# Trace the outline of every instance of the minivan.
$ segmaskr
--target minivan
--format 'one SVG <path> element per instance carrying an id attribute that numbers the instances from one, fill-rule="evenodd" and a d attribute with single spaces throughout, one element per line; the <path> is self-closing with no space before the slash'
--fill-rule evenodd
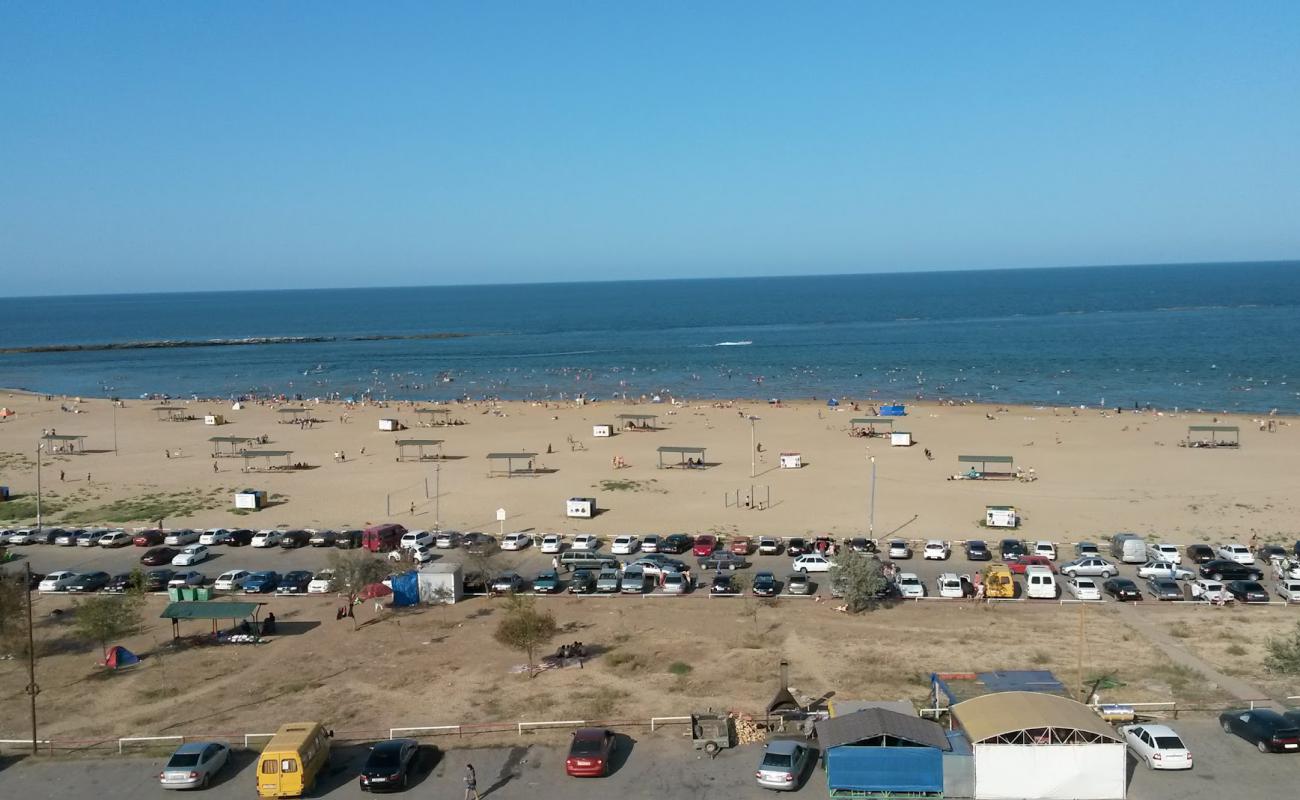
<path id="1" fill-rule="evenodd" d="M 406 533 L 406 529 L 400 524 L 389 523 L 369 527 L 364 530 L 362 536 L 362 547 L 371 552 L 387 552 L 398 548 L 402 536 Z"/>
<path id="2" fill-rule="evenodd" d="M 1144 540 L 1136 534 L 1130 533 L 1118 533 L 1111 538 L 1110 545 L 1111 556 L 1125 563 L 1145 563 L 1147 559 L 1147 548 Z"/>
<path id="3" fill-rule="evenodd" d="M 602 556 L 591 552 L 572 550 L 568 550 L 559 555 L 560 565 L 564 568 L 574 570 L 584 569 L 594 571 L 611 568 L 617 570 L 619 566 L 618 560 L 608 556 Z"/>
<path id="4" fill-rule="evenodd" d="M 328 762 L 332 731 L 326 730 L 320 722 L 300 722 L 282 725 L 265 747 L 258 759 L 257 774 L 257 790 L 260 798 L 300 797 L 310 791 Z"/>
<path id="5" fill-rule="evenodd" d="M 1028 597 L 1042 599 L 1057 599 L 1057 585 L 1054 576 L 1049 567 L 1036 565 L 1026 566 L 1025 577 Z"/>

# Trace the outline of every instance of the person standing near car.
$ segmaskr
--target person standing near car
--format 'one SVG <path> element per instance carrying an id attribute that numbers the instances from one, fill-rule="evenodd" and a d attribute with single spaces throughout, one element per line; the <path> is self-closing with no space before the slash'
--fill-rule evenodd
<path id="1" fill-rule="evenodd" d="M 476 775 L 475 770 L 472 764 L 467 764 L 464 775 L 465 791 L 464 800 L 470 800 L 471 796 L 476 800 L 481 800 L 476 787 Z"/>

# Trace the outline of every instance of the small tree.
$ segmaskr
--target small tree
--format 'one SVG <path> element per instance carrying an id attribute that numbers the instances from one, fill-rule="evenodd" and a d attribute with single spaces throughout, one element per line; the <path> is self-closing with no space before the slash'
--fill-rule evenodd
<path id="1" fill-rule="evenodd" d="M 552 640 L 558 629 L 554 616 L 550 611 L 538 611 L 532 597 L 508 595 L 506 613 L 499 623 L 494 636 L 498 642 L 510 648 L 522 651 L 526 654 L 530 676 L 535 675 L 534 662 L 536 649 Z"/>
<path id="2" fill-rule="evenodd" d="M 329 569 L 333 572 L 329 590 L 347 596 L 349 614 L 366 586 L 380 582 L 389 576 L 390 567 L 383 560 L 377 559 L 365 552 L 352 553 L 344 551 L 334 551 L 328 555 Z M 359 624 L 353 615 L 354 631 Z"/>
<path id="3" fill-rule="evenodd" d="M 855 613 L 871 607 L 880 598 L 884 595 L 888 586 L 888 579 L 884 576 L 883 566 L 878 559 L 846 548 L 835 556 L 835 565 L 829 573 L 833 585 L 839 587 L 850 611 Z"/>
<path id="4" fill-rule="evenodd" d="M 138 630 L 142 619 L 142 603 L 139 596 L 125 595 L 120 597 L 104 596 L 93 596 L 77 601 L 74 606 L 73 631 L 78 638 L 98 644 L 102 653 L 106 653 L 110 642 Z"/>
<path id="5" fill-rule="evenodd" d="M 1266 669 L 1272 672 L 1280 674 L 1300 674 L 1300 623 L 1297 623 L 1289 635 L 1269 638 L 1266 643 L 1267 653 L 1263 662 Z"/>
<path id="6" fill-rule="evenodd" d="M 501 551 L 498 545 L 494 543 L 487 543 L 475 548 L 472 553 L 467 551 L 465 561 L 465 580 L 469 583 L 481 582 L 486 589 L 496 577 L 499 571 L 499 558 Z"/>
<path id="7" fill-rule="evenodd" d="M 25 583 L 25 576 L 21 573 L 0 573 L 0 649 L 7 653 L 17 651 L 26 652 L 27 602 L 31 599 Z"/>

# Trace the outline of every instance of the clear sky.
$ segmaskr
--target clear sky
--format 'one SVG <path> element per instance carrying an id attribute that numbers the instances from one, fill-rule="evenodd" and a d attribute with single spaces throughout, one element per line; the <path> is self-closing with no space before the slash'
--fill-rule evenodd
<path id="1" fill-rule="evenodd" d="M 479 2 L 292 3 L 5 3 L 0 6 L 0 294 L 440 284 L 1300 258 L 1300 2 L 717 2 Z"/>

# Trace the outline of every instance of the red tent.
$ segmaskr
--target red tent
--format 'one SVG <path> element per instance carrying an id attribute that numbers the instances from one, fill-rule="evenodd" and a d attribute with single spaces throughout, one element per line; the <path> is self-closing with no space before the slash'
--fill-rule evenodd
<path id="1" fill-rule="evenodd" d="M 388 596 L 392 594 L 392 589 L 382 583 L 375 583 L 365 586 L 359 597 L 364 600 Z"/>

